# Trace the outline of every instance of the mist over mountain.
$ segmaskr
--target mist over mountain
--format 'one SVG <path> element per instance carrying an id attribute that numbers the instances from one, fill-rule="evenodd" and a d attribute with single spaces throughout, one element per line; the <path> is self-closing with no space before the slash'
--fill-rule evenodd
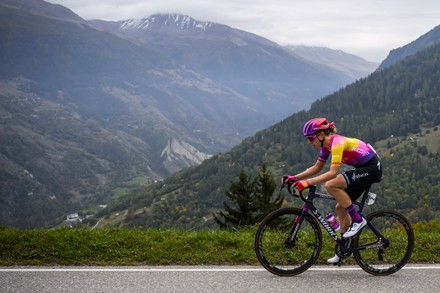
<path id="1" fill-rule="evenodd" d="M 271 41 L 250 33 L 223 25 L 210 22 L 199 22 L 188 16 L 176 14 L 171 15 L 159 14 L 141 19 L 132 19 L 115 22 L 94 21 L 90 22 L 103 30 L 111 31 L 119 36 L 148 47 L 166 55 L 180 64 L 224 85 L 254 103 L 255 114 L 261 122 L 267 126 L 294 112 L 308 107 L 312 101 L 357 79 L 343 70 L 334 68 L 325 64 L 291 54 L 291 51 Z M 375 69 L 365 68 L 363 72 L 363 76 Z"/>
<path id="2" fill-rule="evenodd" d="M 314 47 L 299 45 L 288 45 L 287 48 L 291 50 L 295 54 L 307 60 L 327 66 L 331 67 L 337 70 L 344 72 L 349 76 L 356 80 L 365 77 L 365 72 L 373 72 L 378 67 L 378 63 L 367 61 L 358 56 L 344 52 L 340 50 L 334 50 L 323 47 Z"/>

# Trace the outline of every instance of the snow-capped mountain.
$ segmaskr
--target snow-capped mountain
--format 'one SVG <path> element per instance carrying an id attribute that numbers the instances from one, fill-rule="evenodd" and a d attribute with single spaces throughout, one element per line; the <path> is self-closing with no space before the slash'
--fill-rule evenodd
<path id="1" fill-rule="evenodd" d="M 194 19 L 188 16 L 177 14 L 160 14 L 145 18 L 139 19 L 130 19 L 123 21 L 119 22 L 120 30 L 130 30 L 157 31 L 165 30 L 169 31 L 171 29 L 185 33 L 186 32 L 201 32 L 205 31 L 211 27 L 215 26 L 215 23 L 211 22 L 201 22 Z"/>
<path id="2" fill-rule="evenodd" d="M 220 24 L 200 22 L 179 15 L 155 15 L 140 21 L 129 20 L 120 22 L 86 21 L 66 8 L 39 0 L 0 0 L 0 54 L 0 121 L 3 129 L 0 138 L 0 171 L 7 180 L 0 181 L 0 223 L 22 227 L 50 226 L 68 210 L 86 208 L 99 199 L 105 201 L 112 196 L 111 190 L 137 177 L 146 177 L 150 180 L 164 178 L 177 169 L 195 164 L 215 153 L 226 151 L 247 137 L 297 111 L 308 107 L 313 101 L 350 83 L 353 79 L 342 72 L 297 56 L 271 41 L 249 33 Z"/>
<path id="3" fill-rule="evenodd" d="M 291 113 L 308 107 L 312 101 L 341 87 L 355 80 L 352 74 L 338 68 L 333 67 L 294 54 L 289 50 L 269 40 L 253 34 L 218 23 L 197 21 L 188 16 L 176 14 L 157 14 L 146 18 L 123 20 L 115 22 L 91 21 L 90 23 L 98 28 L 112 33 L 165 55 L 179 64 L 183 64 L 186 68 L 224 85 L 243 97 L 249 104 L 249 109 L 255 109 L 255 114 L 262 123 L 269 125 Z M 280 103 L 289 107 L 279 107 Z M 365 76 L 370 72 L 365 71 Z"/>

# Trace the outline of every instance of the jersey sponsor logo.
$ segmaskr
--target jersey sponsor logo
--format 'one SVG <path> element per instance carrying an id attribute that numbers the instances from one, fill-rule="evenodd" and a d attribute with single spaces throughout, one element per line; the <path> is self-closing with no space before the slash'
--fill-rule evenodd
<path id="1" fill-rule="evenodd" d="M 354 151 L 362 155 L 362 156 L 366 156 L 370 154 L 370 152 L 357 147 L 358 148 L 354 148 L 353 151 Z"/>
<path id="2" fill-rule="evenodd" d="M 354 172 L 351 178 L 354 182 L 355 180 L 361 178 L 366 177 L 370 174 L 367 172 L 366 173 L 356 174 Z"/>

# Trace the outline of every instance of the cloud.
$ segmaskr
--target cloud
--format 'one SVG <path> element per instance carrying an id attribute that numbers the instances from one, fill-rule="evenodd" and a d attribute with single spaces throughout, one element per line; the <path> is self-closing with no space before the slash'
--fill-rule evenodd
<path id="1" fill-rule="evenodd" d="M 390 50 L 404 45 L 424 34 L 439 24 L 440 6 L 438 0 L 372 0 L 364 1 L 342 0 L 310 0 L 306 1 L 286 0 L 219 0 L 166 0 L 158 1 L 150 0 L 146 1 L 136 0 L 49 0 L 48 2 L 60 4 L 70 9 L 83 18 L 88 19 L 119 20 L 147 17 L 157 13 L 181 13 L 192 17 L 200 21 L 212 21 L 257 34 L 283 45 L 292 44 L 299 44 L 315 46 L 324 46 L 356 54 L 366 59 L 379 62 L 384 59 Z"/>

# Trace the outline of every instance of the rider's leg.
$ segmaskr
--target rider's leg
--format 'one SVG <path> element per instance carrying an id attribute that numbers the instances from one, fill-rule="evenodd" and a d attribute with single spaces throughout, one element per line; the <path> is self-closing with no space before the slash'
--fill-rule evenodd
<path id="1" fill-rule="evenodd" d="M 340 226 L 340 232 L 341 236 L 344 234 L 349 227 L 351 222 L 351 219 L 347 211 L 338 203 L 337 203 L 335 208 L 338 218 Z"/>
<path id="2" fill-rule="evenodd" d="M 326 189 L 337 201 L 340 206 L 345 209 L 345 208 L 349 207 L 352 203 L 351 199 L 345 191 L 347 187 L 347 183 L 343 175 L 339 174 L 335 178 L 328 181 L 324 185 Z"/>
<path id="3" fill-rule="evenodd" d="M 349 230 L 349 232 L 344 235 L 347 237 L 351 237 L 355 234 L 364 226 L 365 226 L 366 222 L 354 207 L 351 200 L 349 196 L 345 191 L 347 187 L 347 182 L 345 178 L 342 174 L 338 174 L 336 178 L 330 180 L 325 183 L 325 187 L 330 194 L 337 200 L 340 206 L 341 206 L 348 212 L 353 223 Z M 339 224 L 346 228 L 346 218 L 344 218 L 344 214 L 341 213 L 343 222 Z"/>
<path id="4" fill-rule="evenodd" d="M 337 203 L 335 208 L 338 218 L 340 226 L 340 231 L 341 237 L 346 232 L 350 225 L 351 221 L 350 217 L 347 211 L 338 203 Z M 335 265 L 340 264 L 341 259 L 336 253 L 335 255 L 327 260 L 327 262 Z"/>
<path id="5" fill-rule="evenodd" d="M 341 236 L 345 233 L 349 226 L 350 226 L 351 220 L 350 216 L 344 207 L 350 206 L 352 204 L 351 200 L 348 195 L 344 190 L 347 186 L 347 183 L 342 175 L 338 175 L 335 179 L 327 181 L 324 185 L 326 189 L 338 202 L 335 207 L 339 222 L 340 226 L 340 230 Z M 328 259 L 327 262 L 335 265 L 340 264 L 341 259 L 336 253 L 333 257 Z"/>
<path id="6" fill-rule="evenodd" d="M 328 192 L 337 200 L 336 211 L 341 229 L 341 235 L 344 233 L 351 223 L 351 219 L 348 212 L 344 209 L 352 204 L 352 202 L 348 195 L 344 190 L 348 186 L 343 176 L 340 174 L 334 179 L 330 180 L 325 183 L 325 187 Z"/>

